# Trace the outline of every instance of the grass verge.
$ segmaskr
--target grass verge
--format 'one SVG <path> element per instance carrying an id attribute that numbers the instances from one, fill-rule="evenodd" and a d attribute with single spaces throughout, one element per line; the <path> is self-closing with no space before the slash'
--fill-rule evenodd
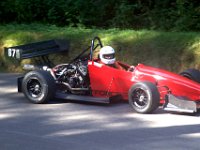
<path id="1" fill-rule="evenodd" d="M 94 36 L 98 36 L 101 38 L 104 45 L 110 45 L 114 47 L 117 55 L 117 59 L 130 64 L 135 65 L 138 63 L 142 63 L 156 67 L 158 67 L 169 70 L 175 72 L 179 72 L 187 68 L 195 68 L 200 69 L 200 33 L 190 32 L 184 33 L 176 32 L 172 33 L 168 32 L 151 31 L 143 30 L 138 31 L 130 30 L 108 29 L 110 30 L 90 29 L 75 28 L 63 27 L 58 27 L 51 25 L 32 24 L 28 25 L 16 25 L 10 24 L 8 25 L 0 25 L 0 72 L 20 72 L 22 64 L 31 60 L 27 60 L 17 64 L 5 59 L 3 52 L 3 47 L 7 47 L 45 40 L 57 38 L 62 38 L 70 40 L 70 52 L 66 56 L 56 55 L 51 56 L 57 63 L 61 63 L 66 62 L 73 58 L 84 49 L 90 45 L 91 40 Z"/>

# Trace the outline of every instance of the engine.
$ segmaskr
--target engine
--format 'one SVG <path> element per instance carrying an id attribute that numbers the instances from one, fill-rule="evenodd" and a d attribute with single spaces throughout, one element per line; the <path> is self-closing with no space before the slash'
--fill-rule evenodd
<path id="1" fill-rule="evenodd" d="M 75 90 L 80 89 L 78 90 L 84 89 L 88 87 L 87 70 L 87 64 L 86 64 L 83 62 L 79 62 L 75 64 L 62 64 L 57 66 L 53 68 L 55 76 L 56 76 L 58 82 L 61 83 L 62 83 L 67 86 L 71 90 Z"/>

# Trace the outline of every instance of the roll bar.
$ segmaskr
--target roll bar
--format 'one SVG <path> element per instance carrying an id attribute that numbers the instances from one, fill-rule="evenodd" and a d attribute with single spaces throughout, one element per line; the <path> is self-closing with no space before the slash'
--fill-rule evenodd
<path id="1" fill-rule="evenodd" d="M 90 60 L 92 60 L 93 56 L 93 50 L 97 48 L 99 45 L 102 49 L 103 46 L 101 41 L 99 37 L 94 37 L 91 43 L 90 52 Z M 99 42 L 98 43 L 94 48 L 95 41 Z"/>

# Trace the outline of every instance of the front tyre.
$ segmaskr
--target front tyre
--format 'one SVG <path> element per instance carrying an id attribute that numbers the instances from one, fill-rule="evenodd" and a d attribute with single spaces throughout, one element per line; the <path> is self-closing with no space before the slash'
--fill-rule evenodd
<path id="1" fill-rule="evenodd" d="M 139 82 L 135 84 L 130 88 L 128 95 L 129 97 L 129 103 L 130 105 L 136 112 L 141 113 L 151 113 L 158 108 L 160 100 L 160 95 L 157 88 L 153 83 L 149 82 Z"/>
<path id="2" fill-rule="evenodd" d="M 196 69 L 188 69 L 180 73 L 180 75 L 194 81 L 200 83 L 200 71 Z"/>
<path id="3" fill-rule="evenodd" d="M 54 97 L 55 91 L 55 83 L 54 79 L 50 74 L 49 72 L 40 70 L 36 70 L 38 71 L 31 71 L 27 73 L 23 79 L 22 84 L 22 89 L 24 94 L 30 102 L 38 104 L 45 103 L 47 102 Z"/>

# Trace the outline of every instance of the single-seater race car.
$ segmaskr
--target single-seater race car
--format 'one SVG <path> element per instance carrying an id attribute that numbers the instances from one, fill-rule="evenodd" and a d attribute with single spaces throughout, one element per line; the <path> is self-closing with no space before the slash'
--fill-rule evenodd
<path id="1" fill-rule="evenodd" d="M 41 66 L 28 64 L 24 65 L 24 69 L 28 71 L 23 76 L 18 78 L 18 91 L 23 93 L 30 102 L 39 104 L 41 103 L 45 103 L 52 99 L 66 99 L 72 101 L 83 101 L 107 104 L 116 99 L 120 99 L 129 102 L 130 106 L 138 113 L 151 113 L 161 106 L 164 110 L 191 113 L 197 112 L 200 107 L 200 71 L 193 69 L 189 69 L 179 74 L 177 74 L 167 71 L 142 64 L 139 64 L 131 69 L 130 65 L 120 62 L 117 63 L 124 69 L 117 69 L 106 65 L 99 62 L 98 58 L 93 58 L 94 51 L 99 47 L 99 48 L 103 47 L 102 43 L 99 37 L 96 37 L 92 40 L 91 45 L 69 63 L 52 66 L 52 64 L 48 57 L 48 54 L 58 52 L 68 51 L 69 47 L 68 44 L 60 40 L 53 40 L 30 44 L 5 48 L 5 52 L 8 57 L 17 59 L 38 58 Z"/>

